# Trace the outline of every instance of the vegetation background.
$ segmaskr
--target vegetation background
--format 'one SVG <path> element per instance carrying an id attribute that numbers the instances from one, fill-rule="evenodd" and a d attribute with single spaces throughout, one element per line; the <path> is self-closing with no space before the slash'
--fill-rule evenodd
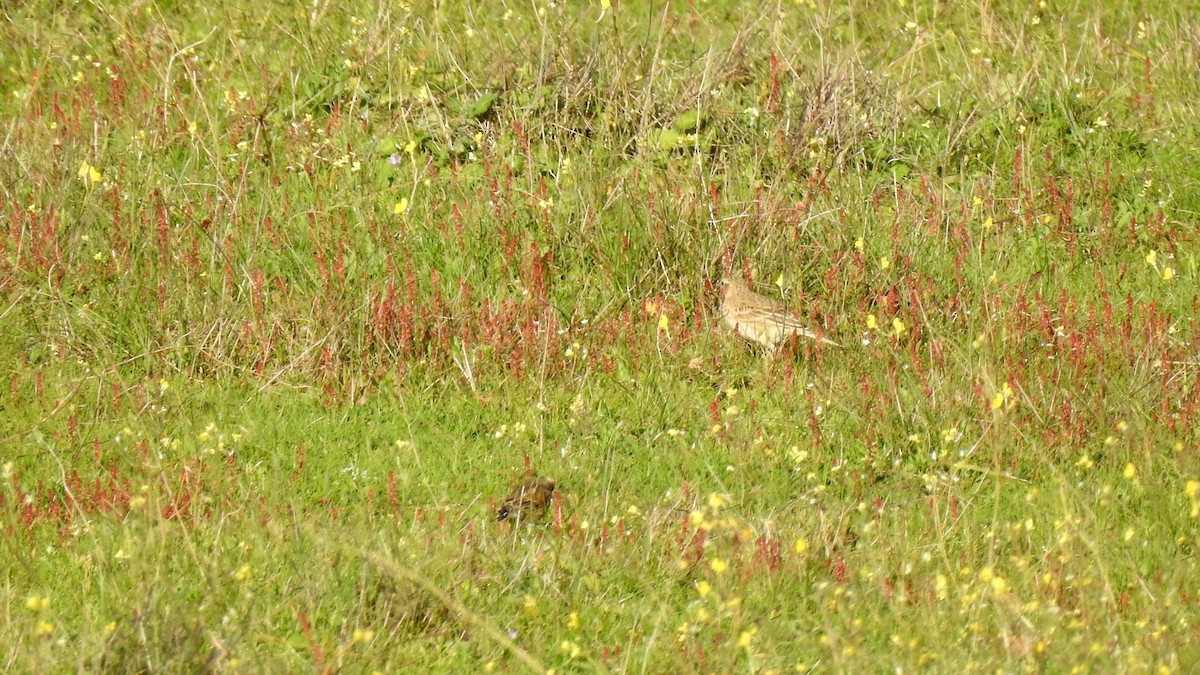
<path id="1" fill-rule="evenodd" d="M 0 364 L 1 667 L 24 672 L 549 671 L 559 672 L 1188 671 L 1199 663 L 1197 253 L 1200 20 L 1187 2 L 973 2 L 367 2 L 5 3 L 0 64 Z M 716 324 L 714 280 L 730 268 L 844 345 L 838 349 L 797 341 L 766 355 Z M 498 499 L 533 471 L 559 482 L 552 512 L 530 524 L 496 523 Z"/>

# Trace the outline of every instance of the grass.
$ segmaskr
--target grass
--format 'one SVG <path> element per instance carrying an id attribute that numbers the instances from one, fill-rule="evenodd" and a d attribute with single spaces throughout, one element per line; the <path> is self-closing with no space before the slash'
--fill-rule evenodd
<path id="1" fill-rule="evenodd" d="M 1194 18 L 1180 3 L 766 3 L 749 11 L 735 3 L 253 4 L 216 0 L 204 3 L 5 8 L 0 145 L 0 362 L 6 363 L 0 420 L 3 668 L 24 671 L 819 671 L 1187 671 L 1196 666 L 1198 445 L 1196 112 L 1199 45 Z M 764 355 L 717 325 L 715 280 L 730 266 L 846 346 L 842 350 L 795 342 Z M 552 514 L 533 524 L 496 523 L 497 501 L 527 472 L 552 476 L 560 486 Z"/>

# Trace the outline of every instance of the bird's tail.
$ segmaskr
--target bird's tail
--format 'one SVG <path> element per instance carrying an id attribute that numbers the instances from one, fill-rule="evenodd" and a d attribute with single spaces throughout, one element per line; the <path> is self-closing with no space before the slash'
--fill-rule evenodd
<path id="1" fill-rule="evenodd" d="M 792 321 L 788 321 L 785 325 L 786 330 L 812 340 L 836 347 L 841 348 L 840 343 L 819 335 L 814 331 L 806 327 Z"/>

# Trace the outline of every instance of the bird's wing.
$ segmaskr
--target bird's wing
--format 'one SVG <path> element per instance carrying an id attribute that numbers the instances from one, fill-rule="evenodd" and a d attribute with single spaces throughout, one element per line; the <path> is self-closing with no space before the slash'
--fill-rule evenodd
<path id="1" fill-rule="evenodd" d="M 816 332 L 800 321 L 798 317 L 790 312 L 786 311 L 782 311 L 773 314 L 771 318 L 780 328 L 789 333 L 793 332 L 809 339 L 818 340 L 823 343 L 840 347 L 839 343 L 824 337 L 819 337 Z"/>

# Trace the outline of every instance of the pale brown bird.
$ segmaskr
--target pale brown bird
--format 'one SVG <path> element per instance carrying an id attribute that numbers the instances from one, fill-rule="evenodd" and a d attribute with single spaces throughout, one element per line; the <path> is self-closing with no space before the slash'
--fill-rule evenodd
<path id="1" fill-rule="evenodd" d="M 753 292 L 740 278 L 724 276 L 721 281 L 724 289 L 719 311 L 725 324 L 743 336 L 773 350 L 793 335 L 798 335 L 840 348 L 838 343 L 823 337 L 818 337 L 816 333 L 804 326 L 796 316 L 789 311 L 783 303 Z"/>
<path id="2" fill-rule="evenodd" d="M 518 520 L 529 518 L 536 514 L 544 513 L 550 504 L 555 487 L 555 481 L 539 476 L 533 476 L 524 480 L 512 490 L 502 503 L 498 513 L 498 522 L 511 518 Z"/>

